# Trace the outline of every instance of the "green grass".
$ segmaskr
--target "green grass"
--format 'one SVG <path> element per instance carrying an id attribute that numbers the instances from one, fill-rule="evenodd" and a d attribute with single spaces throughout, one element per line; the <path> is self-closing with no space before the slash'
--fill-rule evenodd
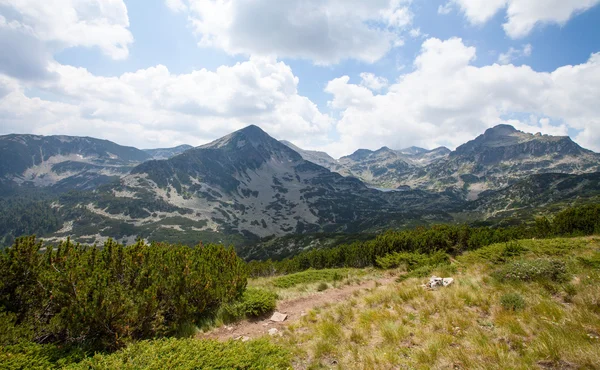
<path id="1" fill-rule="evenodd" d="M 324 270 L 308 270 L 303 272 L 277 277 L 272 282 L 273 286 L 279 288 L 290 288 L 302 284 L 307 284 L 319 282 L 329 282 L 340 281 L 347 278 L 350 271 L 350 269 L 328 269 Z"/>
<path id="2" fill-rule="evenodd" d="M 163 339 L 152 341 L 144 341 L 133 344 L 124 349 L 113 354 L 105 355 L 98 355 L 66 368 L 71 370 L 88 369 L 178 369 L 182 370 L 189 369 L 286 369 L 291 367 L 290 353 L 267 339 L 261 339 L 248 342 L 234 341 L 225 342 L 191 339 Z"/>

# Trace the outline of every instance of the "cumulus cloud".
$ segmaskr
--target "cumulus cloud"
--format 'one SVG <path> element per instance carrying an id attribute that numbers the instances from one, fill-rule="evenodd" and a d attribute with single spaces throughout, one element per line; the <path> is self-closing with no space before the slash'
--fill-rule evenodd
<path id="1" fill-rule="evenodd" d="M 336 127 L 341 139 L 330 147 L 337 156 L 360 147 L 375 149 L 385 145 L 395 148 L 417 145 L 431 148 L 441 145 L 452 147 L 459 145 L 479 134 L 489 127 L 502 123 L 512 124 L 527 131 L 565 134 L 568 128 L 583 131 L 577 138 L 580 143 L 596 150 L 600 149 L 597 132 L 600 127 L 600 108 L 596 102 L 600 92 L 600 53 L 592 55 L 586 63 L 574 66 L 564 66 L 550 73 L 536 72 L 528 66 L 500 65 L 477 67 L 472 64 L 476 57 L 476 49 L 457 38 L 442 41 L 433 37 L 424 42 L 420 53 L 414 61 L 414 71 L 400 76 L 397 83 L 388 87 L 387 93 L 375 95 L 364 86 L 349 83 L 349 77 L 336 78 L 328 83 L 326 91 L 333 95 L 330 106 L 338 110 L 341 117 Z M 514 119 L 524 115 L 535 119 Z"/>
<path id="2" fill-rule="evenodd" d="M 4 17 L 0 15 L 0 50 L 5 51 L 0 54 L 0 73 L 4 73 L 11 76 L 26 80 L 33 80 L 47 78 L 51 75 L 47 72 L 47 65 L 52 56 L 46 49 L 43 43 L 35 35 L 31 29 L 15 21 L 10 22 Z"/>
<path id="3" fill-rule="evenodd" d="M 176 11 L 184 11 L 188 13 L 193 28 L 200 38 L 199 45 L 220 48 L 231 54 L 256 55 L 273 55 L 281 57 L 310 59 L 318 64 L 334 64 L 345 59 L 355 59 L 366 62 L 372 63 L 382 58 L 392 48 L 403 44 L 400 33 L 412 23 L 413 15 L 409 8 L 410 0 L 312 0 L 300 1 L 262 0 L 247 1 L 243 0 L 166 0 L 169 7 Z"/>
<path id="4" fill-rule="evenodd" d="M 502 9 L 506 9 L 506 22 L 503 27 L 507 35 L 512 38 L 521 38 L 528 35 L 537 24 L 553 23 L 560 25 L 564 24 L 576 14 L 587 10 L 599 4 L 600 0 L 489 0 L 485 1 L 477 0 L 451 0 L 442 8 L 447 10 L 451 9 L 452 4 L 456 4 L 462 11 L 470 22 L 474 24 L 483 24 L 489 20 Z"/>
<path id="5" fill-rule="evenodd" d="M 54 43 L 63 48 L 76 46 L 91 47 L 99 47 L 102 52 L 114 59 L 122 59 L 128 57 L 128 46 L 133 42 L 133 38 L 128 29 L 129 25 L 127 10 L 123 0 L 54 0 L 50 1 L 28 0 L 0 0 L 0 5 L 7 7 L 19 16 L 11 21 L 20 23 L 24 27 L 29 28 L 36 37 L 43 42 Z"/>
<path id="6" fill-rule="evenodd" d="M 186 74 L 175 75 L 162 65 L 114 77 L 95 76 L 85 69 L 53 63 L 48 68 L 59 77 L 38 84 L 37 88 L 53 99 L 46 99 L 25 95 L 25 89 L 13 80 L 6 78 L 0 81 L 0 92 L 5 89 L 5 96 L 0 102 L 0 118 L 3 132 L 32 132 L 42 134 L 64 134 L 97 136 L 140 147 L 158 147 L 182 143 L 201 144 L 250 124 L 257 124 L 277 137 L 295 137 L 299 143 L 316 145 L 325 138 L 332 125 L 332 119 L 323 113 L 307 98 L 299 95 L 297 89 L 298 79 L 287 64 L 268 58 L 253 57 L 248 61 L 230 66 L 223 66 L 214 71 L 202 69 Z"/>
<path id="7" fill-rule="evenodd" d="M 499 55 L 498 59 L 498 63 L 503 64 L 509 64 L 515 60 L 523 57 L 527 57 L 531 56 L 532 50 L 533 49 L 531 44 L 525 44 L 521 49 L 517 48 L 510 47 L 508 51 Z"/>
<path id="8" fill-rule="evenodd" d="M 361 81 L 361 85 L 366 87 L 374 91 L 380 91 L 388 86 L 388 80 L 385 78 L 377 76 L 371 73 L 360 73 Z"/>
<path id="9" fill-rule="evenodd" d="M 5 51 L 0 58 L 0 72 L 22 79 L 38 79 L 50 77 L 46 67 L 52 60 L 52 55 L 61 50 L 72 47 L 97 47 L 106 55 L 113 59 L 125 59 L 128 55 L 128 48 L 134 39 L 128 29 L 129 23 L 127 10 L 122 0 L 55 0 L 49 1 L 27 0 L 0 0 L 0 48 Z"/>

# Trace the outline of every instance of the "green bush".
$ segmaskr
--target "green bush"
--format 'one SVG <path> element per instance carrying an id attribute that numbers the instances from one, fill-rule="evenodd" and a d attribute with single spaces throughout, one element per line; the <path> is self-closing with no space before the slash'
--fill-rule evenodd
<path id="1" fill-rule="evenodd" d="M 261 339 L 248 342 L 235 341 L 223 342 L 192 339 L 175 339 L 171 338 L 151 341 L 143 341 L 135 343 L 115 353 L 107 355 L 98 355 L 66 368 L 72 370 L 87 369 L 175 369 L 179 370 L 196 369 L 286 369 L 291 368 L 290 354 L 284 349 L 272 343 L 267 339 Z"/>
<path id="2" fill-rule="evenodd" d="M 533 260 L 522 260 L 509 263 L 505 265 L 494 273 L 495 277 L 502 281 L 542 281 L 547 280 L 561 282 L 568 280 L 568 275 L 565 262 L 564 261 L 548 259 L 535 259 Z"/>
<path id="3" fill-rule="evenodd" d="M 403 267 L 409 272 L 424 266 L 434 266 L 449 262 L 449 256 L 445 253 L 441 251 L 436 252 L 431 254 L 424 254 L 417 252 L 402 252 L 389 254 L 385 256 L 377 258 L 377 265 L 384 269 L 389 269 Z"/>
<path id="4" fill-rule="evenodd" d="M 317 286 L 317 291 L 321 292 L 326 290 L 330 287 L 329 286 L 327 283 L 323 282 L 322 282 Z"/>
<path id="5" fill-rule="evenodd" d="M 280 288 L 290 288 L 299 284 L 308 284 L 323 281 L 329 282 L 341 280 L 343 277 L 348 275 L 349 269 L 328 269 L 326 270 L 309 270 L 302 272 L 278 277 L 273 280 L 273 286 Z"/>
<path id="6" fill-rule="evenodd" d="M 250 288 L 245 291 L 242 300 L 244 307 L 245 315 L 248 317 L 259 317 L 271 312 L 276 308 L 276 304 L 277 294 L 261 289 Z"/>
<path id="7" fill-rule="evenodd" d="M 244 293 L 240 299 L 236 301 L 227 303 L 222 306 L 221 313 L 220 315 L 224 322 L 229 323 L 239 321 L 248 318 L 254 318 L 263 316 L 268 313 L 272 312 L 276 307 L 277 294 L 262 289 L 248 288 Z"/>
<path id="8" fill-rule="evenodd" d="M 516 311 L 524 309 L 525 305 L 525 301 L 521 295 L 517 293 L 510 293 L 503 295 L 500 299 L 500 303 L 505 310 Z"/>
<path id="9" fill-rule="evenodd" d="M 31 338 L 36 342 L 73 343 L 100 349 L 115 349 L 132 339 L 143 339 L 175 334 L 184 325 L 216 311 L 222 303 L 238 298 L 246 288 L 247 274 L 244 264 L 232 250 L 219 245 L 201 245 L 194 248 L 164 244 L 145 244 L 142 240 L 131 246 L 120 245 L 110 240 L 101 248 L 73 244 L 68 240 L 55 247 L 50 246 L 42 253 L 42 244 L 32 237 L 18 239 L 12 247 L 0 253 L 0 271 L 4 272 L 0 284 L 0 308 L 15 315 L 17 323 L 32 330 Z"/>
<path id="10" fill-rule="evenodd" d="M 515 241 L 511 241 L 507 243 L 506 243 L 502 252 L 502 257 L 505 258 L 509 258 L 513 257 L 518 256 L 524 253 L 526 250 L 519 242 Z"/>

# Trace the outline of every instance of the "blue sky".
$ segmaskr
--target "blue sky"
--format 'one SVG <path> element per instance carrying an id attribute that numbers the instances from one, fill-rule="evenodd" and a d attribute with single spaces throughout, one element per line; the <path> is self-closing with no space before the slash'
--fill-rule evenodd
<path id="1" fill-rule="evenodd" d="M 600 98 L 600 55 L 600 8 L 598 0 L 574 0 L 568 4 L 554 0 L 491 0 L 483 9 L 479 0 L 370 0 L 302 0 L 285 2 L 270 0 L 109 0 L 59 0 L 52 6 L 38 6 L 34 0 L 5 0 L 0 7 L 0 45 L 11 54 L 0 59 L 0 134 L 18 131 L 45 134 L 91 135 L 138 147 L 174 146 L 183 143 L 198 145 L 249 124 L 257 124 L 277 138 L 286 139 L 306 148 L 326 150 L 337 157 L 361 148 L 447 145 L 452 148 L 498 123 L 508 123 L 526 131 L 570 135 L 583 145 L 600 151 L 600 110 L 594 102 Z"/>

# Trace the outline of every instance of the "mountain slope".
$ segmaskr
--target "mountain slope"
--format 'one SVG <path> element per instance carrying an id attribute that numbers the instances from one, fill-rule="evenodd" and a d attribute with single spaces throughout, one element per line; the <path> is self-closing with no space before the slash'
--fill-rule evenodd
<path id="1" fill-rule="evenodd" d="M 145 152 L 153 159 L 159 160 L 160 159 L 168 159 L 180 154 L 188 150 L 193 148 L 193 146 L 184 144 L 184 145 L 177 146 L 172 148 L 143 149 L 144 153 Z"/>
<path id="2" fill-rule="evenodd" d="M 498 190 L 529 176 L 542 173 L 563 173 L 576 174 L 596 172 L 600 170 L 600 155 L 579 146 L 568 137 L 558 137 L 538 134 L 534 135 L 522 132 L 509 125 L 500 125 L 490 129 L 475 139 L 459 147 L 449 155 L 446 160 L 434 163 L 417 172 L 405 175 L 401 180 L 403 184 L 423 189 L 438 190 L 450 187 L 464 190 L 469 199 L 475 199 L 484 190 Z"/>
<path id="3" fill-rule="evenodd" d="M 59 189 L 89 189 L 114 180 L 126 174 L 136 165 L 150 158 L 148 154 L 135 148 L 122 146 L 109 141 L 86 137 L 25 135 L 10 134 L 0 137 L 0 182 L 6 184 L 31 185 L 39 187 L 51 187 Z"/>
<path id="4" fill-rule="evenodd" d="M 300 154 L 274 139 L 256 126 L 250 126 L 209 144 L 189 150 L 168 160 L 151 160 L 139 165 L 117 184 L 79 200 L 75 197 L 60 204 L 85 211 L 68 232 L 81 235 L 90 228 L 90 219 L 97 218 L 100 231 L 96 238 L 106 235 L 122 237 L 140 234 L 149 238 L 164 239 L 164 232 L 199 237 L 209 235 L 244 235 L 245 239 L 294 233 L 325 232 L 349 232 L 384 228 L 392 224 L 399 225 L 428 220 L 450 220 L 447 211 L 457 208 L 460 203 L 452 193 L 436 194 L 420 191 L 386 193 L 370 189 L 357 179 L 344 177 L 303 159 Z"/>
<path id="5" fill-rule="evenodd" d="M 566 206 L 600 201 L 600 173 L 595 173 L 576 175 L 553 173 L 532 175 L 504 189 L 482 193 L 478 199 L 468 204 L 467 209 L 478 213 L 480 219 L 491 218 L 505 218 L 509 216 L 522 218 L 534 213 L 543 211 L 547 209 L 556 210 Z"/>
<path id="6" fill-rule="evenodd" d="M 282 140 L 280 142 L 292 149 L 298 153 L 306 160 L 319 165 L 333 171 L 340 167 L 337 161 L 332 157 L 328 154 L 324 152 L 318 151 L 305 150 L 300 148 L 288 141 Z"/>

